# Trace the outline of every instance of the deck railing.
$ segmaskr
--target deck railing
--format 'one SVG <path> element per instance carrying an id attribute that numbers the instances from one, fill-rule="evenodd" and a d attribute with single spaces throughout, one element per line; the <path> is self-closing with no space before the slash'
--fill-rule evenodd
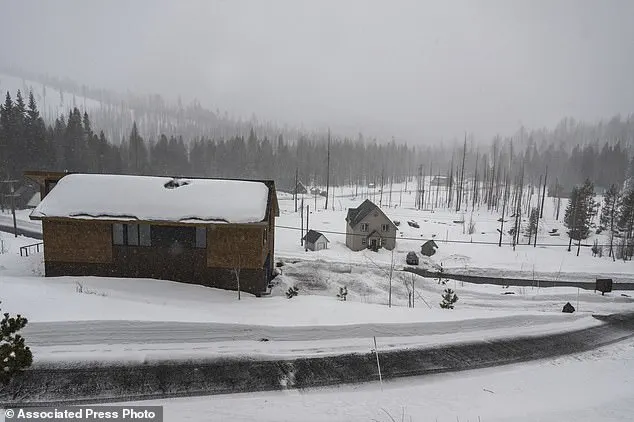
<path id="1" fill-rule="evenodd" d="M 24 256 L 28 257 L 30 253 L 34 253 L 32 252 L 39 253 L 40 251 L 40 247 L 42 246 L 43 248 L 43 242 L 39 242 L 33 244 L 22 246 L 20 248 L 20 256 Z"/>

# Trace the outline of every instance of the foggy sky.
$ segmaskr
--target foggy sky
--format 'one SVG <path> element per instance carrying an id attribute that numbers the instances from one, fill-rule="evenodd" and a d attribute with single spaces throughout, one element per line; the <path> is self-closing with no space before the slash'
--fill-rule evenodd
<path id="1" fill-rule="evenodd" d="M 634 111 L 634 2 L 628 0 L 504 1 L 440 1 L 286 0 L 165 1 L 89 0 L 22 1 L 0 0 L 0 62 L 71 79 L 94 86 L 143 93 L 159 93 L 169 97 L 197 98 L 206 106 L 249 118 L 253 112 L 260 118 L 310 128 L 332 126 L 335 130 L 419 142 L 431 142 L 463 136 L 464 131 L 472 132 L 477 140 L 487 140 L 495 134 L 510 135 L 522 124 L 529 128 L 552 127 L 565 115 L 592 122 L 619 113 L 626 115 Z"/>

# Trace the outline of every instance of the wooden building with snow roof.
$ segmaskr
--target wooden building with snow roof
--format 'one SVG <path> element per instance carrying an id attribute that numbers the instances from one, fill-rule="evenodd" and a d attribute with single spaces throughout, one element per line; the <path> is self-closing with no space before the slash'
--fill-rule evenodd
<path id="1" fill-rule="evenodd" d="M 42 221 L 46 276 L 98 276 L 163 279 L 235 290 L 240 279 L 240 290 L 259 295 L 268 293 L 274 265 L 275 217 L 280 215 L 274 181 L 193 178 L 179 179 L 164 177 L 100 174 L 76 174 L 27 172 L 26 176 L 41 183 L 43 199 L 30 215 L 30 219 Z"/>

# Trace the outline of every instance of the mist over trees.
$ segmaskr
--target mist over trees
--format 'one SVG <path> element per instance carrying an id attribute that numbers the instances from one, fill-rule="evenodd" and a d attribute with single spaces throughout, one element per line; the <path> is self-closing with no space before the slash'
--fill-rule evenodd
<path id="1" fill-rule="evenodd" d="M 424 177 L 442 179 L 450 194 L 442 201 L 458 210 L 484 203 L 490 208 L 499 208 L 507 184 L 541 186 L 540 178 L 547 174 L 547 193 L 551 196 L 568 196 L 573 187 L 590 179 L 599 193 L 615 184 L 620 190 L 634 171 L 631 154 L 634 137 L 634 118 L 613 117 L 609 122 L 592 125 L 565 118 L 555 129 L 526 130 L 522 128 L 510 138 L 495 137 L 489 144 L 477 143 L 468 135 L 464 141 L 415 146 L 394 140 L 383 142 L 365 138 L 363 133 L 351 138 L 333 136 L 331 142 L 330 171 L 327 175 L 327 135 L 288 130 L 275 133 L 272 125 L 266 129 L 254 124 L 242 135 L 242 128 L 235 122 L 221 130 L 232 131 L 228 136 L 215 135 L 212 129 L 207 134 L 199 123 L 212 115 L 216 117 L 207 121 L 214 130 L 217 115 L 203 110 L 201 106 L 180 107 L 169 131 L 159 133 L 143 129 L 149 127 L 160 128 L 157 104 L 148 98 L 145 109 L 139 106 L 133 113 L 112 108 L 83 112 L 77 107 L 47 123 L 42 117 L 34 94 L 30 91 L 26 102 L 22 92 L 7 92 L 0 113 L 0 177 L 19 178 L 26 169 L 215 177 L 275 179 L 280 190 L 293 190 L 296 170 L 300 181 L 308 185 L 325 185 L 329 175 L 332 186 L 390 183 Z M 121 115 L 138 117 L 143 124 L 131 119 L 130 130 L 120 139 L 109 139 L 113 127 L 121 127 Z M 511 188 L 515 209 L 523 193 Z M 289 139 L 284 135 L 294 132 L 298 137 Z M 93 115 L 101 116 L 100 124 L 96 124 Z M 198 135 L 190 135 L 194 126 Z M 428 187 L 426 197 L 432 193 Z"/>

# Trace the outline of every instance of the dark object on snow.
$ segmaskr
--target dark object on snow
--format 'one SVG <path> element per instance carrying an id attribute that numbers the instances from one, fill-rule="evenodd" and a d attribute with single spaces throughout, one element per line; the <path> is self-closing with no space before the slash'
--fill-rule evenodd
<path id="1" fill-rule="evenodd" d="M 516 293 L 512 291 L 506 291 L 501 294 L 506 295 L 513 295 Z"/>
<path id="2" fill-rule="evenodd" d="M 595 291 L 600 291 L 604 296 L 604 293 L 613 291 L 612 290 L 613 284 L 613 280 L 611 279 L 601 279 L 597 278 L 596 281 Z"/>
<path id="3" fill-rule="evenodd" d="M 393 221 L 393 222 L 397 227 L 400 226 L 400 221 L 396 220 Z"/>
<path id="4" fill-rule="evenodd" d="M 289 300 L 290 299 L 298 295 L 298 288 L 295 286 L 291 286 L 293 287 L 289 287 L 288 291 L 286 292 L 286 296 Z"/>
<path id="5" fill-rule="evenodd" d="M 171 189 L 178 188 L 178 187 L 187 185 L 191 182 L 184 180 L 180 180 L 175 178 L 164 184 L 164 188 Z"/>
<path id="6" fill-rule="evenodd" d="M 262 338 L 258 341 L 264 342 L 268 342 L 270 340 L 267 338 Z"/>
<path id="7" fill-rule="evenodd" d="M 406 259 L 406 263 L 409 265 L 418 265 L 419 263 L 419 259 L 416 253 L 417 252 L 411 251 L 407 254 Z"/>
<path id="8" fill-rule="evenodd" d="M 416 221 L 412 220 L 408 221 L 408 223 L 410 227 L 418 228 L 420 227 L 418 223 Z"/>
<path id="9" fill-rule="evenodd" d="M 434 240 L 430 240 L 426 242 L 421 246 L 421 254 L 428 257 L 434 255 L 438 246 Z"/>
<path id="10" fill-rule="evenodd" d="M 562 312 L 565 313 L 574 313 L 575 311 L 575 310 L 574 306 L 569 303 L 571 302 L 567 302 L 564 306 Z"/>
<path id="11" fill-rule="evenodd" d="M 276 267 L 282 267 L 284 266 L 284 262 L 283 261 L 279 261 L 276 263 Z"/>

